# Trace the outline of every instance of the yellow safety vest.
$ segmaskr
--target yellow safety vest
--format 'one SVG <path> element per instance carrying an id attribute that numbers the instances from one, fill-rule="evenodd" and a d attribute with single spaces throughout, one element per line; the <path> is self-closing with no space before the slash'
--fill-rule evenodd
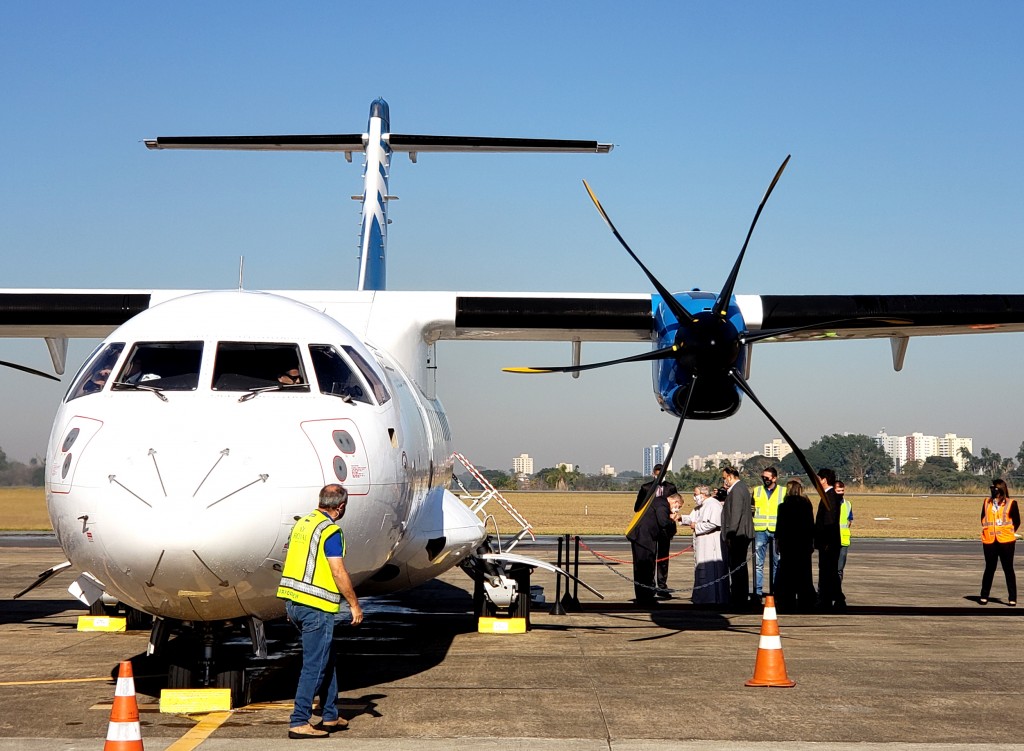
<path id="1" fill-rule="evenodd" d="M 850 546 L 851 539 L 850 524 L 850 518 L 852 507 L 850 502 L 844 499 L 841 506 L 839 519 L 841 546 Z"/>
<path id="2" fill-rule="evenodd" d="M 781 498 L 781 488 L 777 483 L 775 489 L 770 495 L 763 486 L 755 486 L 753 494 L 754 506 L 753 523 L 755 531 L 764 531 L 775 532 L 776 527 L 778 506 Z"/>
<path id="3" fill-rule="evenodd" d="M 319 511 L 314 511 L 296 522 L 291 532 L 288 549 L 277 597 L 290 600 L 331 613 L 336 613 L 340 611 L 341 596 L 324 552 L 325 541 L 335 534 L 343 534 L 335 522 Z M 344 553 L 345 542 L 342 536 L 342 549 Z"/>

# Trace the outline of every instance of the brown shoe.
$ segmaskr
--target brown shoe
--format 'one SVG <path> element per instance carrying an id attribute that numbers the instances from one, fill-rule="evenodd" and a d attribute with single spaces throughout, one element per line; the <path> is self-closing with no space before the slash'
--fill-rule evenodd
<path id="1" fill-rule="evenodd" d="M 315 726 L 316 729 L 325 731 L 328 733 L 333 733 L 345 729 L 349 724 L 347 719 L 340 717 L 333 721 L 322 721 Z"/>
<path id="2" fill-rule="evenodd" d="M 330 734 L 325 730 L 318 729 L 307 723 L 302 725 L 291 727 L 289 728 L 288 737 L 292 739 L 327 738 Z"/>

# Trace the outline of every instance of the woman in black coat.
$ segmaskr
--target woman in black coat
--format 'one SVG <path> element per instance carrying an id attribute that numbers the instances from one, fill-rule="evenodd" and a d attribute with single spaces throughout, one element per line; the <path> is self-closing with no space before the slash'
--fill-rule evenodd
<path id="1" fill-rule="evenodd" d="M 787 483 L 785 497 L 778 507 L 775 540 L 780 557 L 775 582 L 775 598 L 777 606 L 782 610 L 805 612 L 815 609 L 816 594 L 813 583 L 812 564 L 814 529 L 814 515 L 812 503 L 803 493 L 802 482 L 793 478 Z"/>

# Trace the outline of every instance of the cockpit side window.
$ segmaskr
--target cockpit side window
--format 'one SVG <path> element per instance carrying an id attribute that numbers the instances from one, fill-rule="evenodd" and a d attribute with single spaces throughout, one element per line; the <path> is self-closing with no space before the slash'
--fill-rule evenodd
<path id="1" fill-rule="evenodd" d="M 276 386 L 288 386 L 288 391 L 308 392 L 309 388 L 298 345 L 292 343 L 233 342 L 218 342 L 214 366 L 213 391 L 248 391 Z"/>
<path id="2" fill-rule="evenodd" d="M 103 389 L 110 377 L 111 372 L 125 345 L 123 342 L 114 342 L 108 344 L 100 350 L 95 353 L 90 362 L 80 370 L 77 381 L 69 392 L 68 401 L 86 395 L 99 392 Z"/>
<path id="3" fill-rule="evenodd" d="M 360 370 L 367 381 L 371 386 L 374 396 L 379 404 L 383 404 L 390 400 L 391 396 L 386 386 L 376 372 L 362 356 L 362 355 L 351 346 L 343 345 L 343 348 Z"/>
<path id="4" fill-rule="evenodd" d="M 112 390 L 129 390 L 141 385 L 162 391 L 195 391 L 198 385 L 200 367 L 203 350 L 203 341 L 172 341 L 170 342 L 138 342 L 132 349 L 113 385 Z"/>
<path id="5" fill-rule="evenodd" d="M 323 394 L 337 396 L 355 401 L 371 404 L 372 401 L 363 383 L 347 360 L 333 345 L 321 344 L 311 344 L 309 348 L 318 383 Z"/>

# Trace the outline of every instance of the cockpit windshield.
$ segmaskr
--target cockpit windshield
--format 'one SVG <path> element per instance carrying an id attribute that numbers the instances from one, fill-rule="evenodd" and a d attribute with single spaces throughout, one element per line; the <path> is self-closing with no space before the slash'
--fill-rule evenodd
<path id="1" fill-rule="evenodd" d="M 198 341 L 173 341 L 169 342 L 138 342 L 132 349 L 113 385 L 111 390 L 131 390 L 141 386 L 147 390 L 168 391 L 193 391 L 197 389 L 204 342 Z"/>
<path id="2" fill-rule="evenodd" d="M 68 401 L 86 395 L 97 393 L 103 389 L 110 377 L 111 372 L 125 345 L 123 342 L 112 342 L 103 347 L 80 372 L 79 377 L 69 392 Z"/>
<path id="3" fill-rule="evenodd" d="M 298 345 L 291 343 L 218 342 L 213 377 L 213 391 L 233 391 L 274 390 L 277 386 L 280 390 L 308 392 L 309 386 L 302 364 Z"/>
<path id="4" fill-rule="evenodd" d="M 344 400 L 372 404 L 368 389 L 348 360 L 333 345 L 323 344 L 310 344 L 309 348 L 318 383 L 323 394 L 340 397 Z"/>

